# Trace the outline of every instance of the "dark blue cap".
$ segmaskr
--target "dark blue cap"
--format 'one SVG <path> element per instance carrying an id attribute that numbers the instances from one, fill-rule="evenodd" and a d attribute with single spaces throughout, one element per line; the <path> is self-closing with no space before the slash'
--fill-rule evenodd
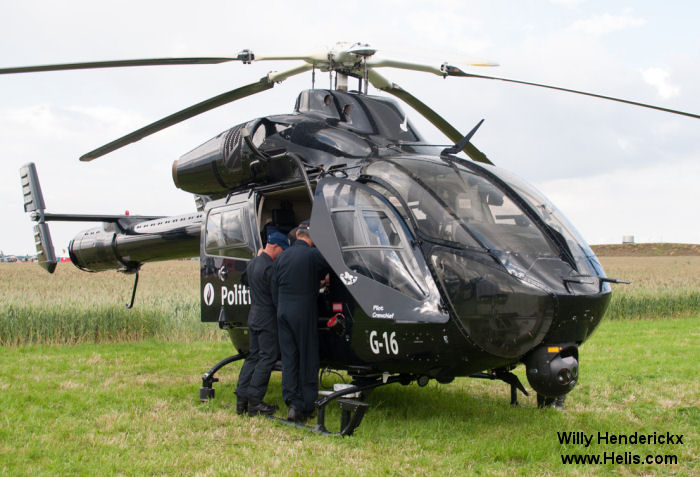
<path id="1" fill-rule="evenodd" d="M 271 232 L 267 238 L 267 243 L 277 245 L 281 247 L 286 250 L 289 246 L 289 242 L 286 236 L 279 232 Z"/>

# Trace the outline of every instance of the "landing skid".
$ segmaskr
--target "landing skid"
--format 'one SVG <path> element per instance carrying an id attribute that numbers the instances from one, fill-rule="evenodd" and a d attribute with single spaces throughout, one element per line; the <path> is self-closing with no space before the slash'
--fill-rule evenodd
<path id="1" fill-rule="evenodd" d="M 317 410 L 317 422 L 315 426 L 292 421 L 276 416 L 265 416 L 268 418 L 287 425 L 324 435 L 351 436 L 361 423 L 365 414 L 369 407 L 368 403 L 356 399 L 342 398 L 348 395 L 361 396 L 366 395 L 373 389 L 393 383 L 410 384 L 415 378 L 406 375 L 390 376 L 385 375 L 375 379 L 363 380 L 318 399 L 315 403 Z M 202 376 L 202 384 L 199 395 L 200 401 L 205 402 L 214 398 L 215 394 L 213 383 L 220 381 L 213 376 L 222 368 L 231 363 L 245 358 L 247 353 L 240 353 L 221 360 Z M 510 403 L 514 406 L 518 405 L 517 391 L 520 390 L 525 396 L 529 395 L 516 375 L 504 369 L 497 369 L 489 372 L 473 374 L 472 378 L 495 380 L 500 380 L 510 385 L 511 395 Z M 336 399 L 341 409 L 340 428 L 339 432 L 330 432 L 326 426 L 326 406 Z M 551 407 L 563 410 L 565 395 L 558 398 L 547 398 L 538 394 L 537 399 L 538 407 Z"/>
<path id="2" fill-rule="evenodd" d="M 517 391 L 520 390 L 525 396 L 529 395 L 516 375 L 503 369 L 498 369 L 485 373 L 477 373 L 469 377 L 474 378 L 496 380 L 500 380 L 505 382 L 510 385 L 511 397 L 510 404 L 514 406 L 518 406 L 518 398 Z M 537 408 L 551 408 L 564 411 L 566 395 L 555 397 L 547 397 L 537 393 Z"/>
<path id="3" fill-rule="evenodd" d="M 199 398 L 201 402 L 207 402 L 215 397 L 215 391 L 212 383 L 220 381 L 213 375 L 225 366 L 231 363 L 245 358 L 248 354 L 242 353 L 236 355 L 230 356 L 220 361 L 202 376 L 202 386 L 199 393 Z"/>
<path id="4" fill-rule="evenodd" d="M 325 435 L 350 436 L 360 424 L 370 404 L 359 400 L 342 397 L 348 395 L 361 396 L 366 395 L 372 390 L 378 387 L 398 382 L 404 385 L 410 384 L 414 378 L 405 375 L 393 376 L 384 375 L 374 378 L 364 379 L 340 390 L 331 393 L 319 399 L 315 403 L 317 410 L 317 426 L 312 426 L 297 422 L 290 421 L 276 416 L 265 416 L 271 419 L 292 426 Z M 202 386 L 199 393 L 199 401 L 206 402 L 216 397 L 213 383 L 220 381 L 213 376 L 225 366 L 236 361 L 246 358 L 247 353 L 239 353 L 239 354 L 227 357 L 216 364 L 202 376 Z M 341 409 L 340 428 L 339 432 L 330 432 L 325 425 L 326 406 L 336 399 Z"/>
<path id="5" fill-rule="evenodd" d="M 477 373 L 469 377 L 474 378 L 496 380 L 500 380 L 505 382 L 510 385 L 510 404 L 513 406 L 519 406 L 517 392 L 519 389 L 525 396 L 529 395 L 517 376 L 511 372 L 500 369 L 496 370 L 493 370 L 487 373 Z"/>
<path id="6" fill-rule="evenodd" d="M 317 424 L 313 426 L 291 421 L 275 416 L 266 416 L 270 419 L 291 426 L 324 435 L 350 436 L 361 423 L 364 416 L 369 407 L 369 403 L 357 400 L 341 397 L 357 393 L 361 395 L 378 387 L 398 382 L 405 385 L 410 383 L 412 379 L 405 376 L 388 376 L 368 383 L 352 385 L 323 397 L 315 402 L 317 410 Z M 340 428 L 339 432 L 332 432 L 327 429 L 325 421 L 326 415 L 326 406 L 337 399 L 341 409 Z"/>
<path id="7" fill-rule="evenodd" d="M 313 426 L 298 422 L 291 421 L 275 416 L 265 416 L 268 418 L 283 424 L 306 430 L 323 435 L 336 436 L 350 436 L 360 424 L 366 411 L 369 407 L 368 403 L 360 401 L 348 399 L 338 399 L 341 410 L 341 417 L 340 432 L 329 432 L 325 426 L 325 408 L 319 408 L 318 413 L 318 421 L 316 426 Z"/>

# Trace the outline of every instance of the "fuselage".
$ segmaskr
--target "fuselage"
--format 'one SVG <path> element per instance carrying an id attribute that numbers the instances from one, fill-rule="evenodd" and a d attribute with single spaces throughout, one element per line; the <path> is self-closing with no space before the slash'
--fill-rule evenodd
<path id="1" fill-rule="evenodd" d="M 330 286 L 319 300 L 321 359 L 328 365 L 360 374 L 387 372 L 429 376 L 441 380 L 514 365 L 543 346 L 561 349 L 582 344 L 600 322 L 610 297 L 610 287 L 595 255 L 563 215 L 536 189 L 504 170 L 458 157 L 426 144 L 394 102 L 381 97 L 327 90 L 302 91 L 293 114 L 266 117 L 233 127 L 180 158 L 172 167 L 176 186 L 207 198 L 204 210 L 185 226 L 177 220 L 151 236 L 149 248 L 140 247 L 150 226 L 136 224 L 104 241 L 102 250 L 111 249 L 108 261 L 95 252 L 93 268 L 88 260 L 79 263 L 83 269 L 106 269 L 126 261 L 135 266 L 148 260 L 169 258 L 167 250 L 194 255 L 195 236 L 198 240 L 201 265 L 201 320 L 216 322 L 230 333 L 234 345 L 243 352 L 248 346 L 246 324 L 250 301 L 240 276 L 271 230 L 287 233 L 302 220 L 311 219 L 311 236 L 332 269 Z M 167 241 L 179 235 L 185 245 L 178 247 Z"/>

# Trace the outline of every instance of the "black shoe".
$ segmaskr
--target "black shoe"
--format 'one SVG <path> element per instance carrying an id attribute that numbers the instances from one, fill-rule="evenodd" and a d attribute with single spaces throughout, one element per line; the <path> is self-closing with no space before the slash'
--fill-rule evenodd
<path id="1" fill-rule="evenodd" d="M 300 410 L 294 406 L 290 406 L 289 409 L 287 419 L 288 421 L 301 423 L 305 422 L 308 418 L 308 416 Z"/>
<path id="2" fill-rule="evenodd" d="M 278 406 L 268 404 L 264 402 L 260 401 L 259 403 L 255 404 L 251 402 L 248 403 L 248 415 L 252 417 L 262 414 L 265 415 L 273 415 L 278 408 Z"/>
<path id="3" fill-rule="evenodd" d="M 236 412 L 239 416 L 240 415 L 244 414 L 247 410 L 248 406 L 248 400 L 246 399 L 239 398 L 237 399 L 236 408 Z"/>

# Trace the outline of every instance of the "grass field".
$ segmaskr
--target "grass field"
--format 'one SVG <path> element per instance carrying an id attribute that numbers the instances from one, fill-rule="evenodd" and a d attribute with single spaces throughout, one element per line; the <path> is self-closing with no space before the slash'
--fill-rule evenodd
<path id="1" fill-rule="evenodd" d="M 601 261 L 608 276 L 629 281 L 631 285 L 614 285 L 611 303 L 605 318 L 611 320 L 622 319 L 647 319 L 696 316 L 700 313 L 700 256 L 656 257 L 600 257 Z"/>
<path id="2" fill-rule="evenodd" d="M 696 367 L 700 359 L 699 318 L 606 322 L 581 350 L 581 381 L 568 400 L 567 412 L 535 409 L 533 396 L 521 399 L 521 408 L 509 407 L 507 385 L 461 378 L 448 385 L 394 386 L 376 390 L 370 397 L 371 408 L 353 438 L 321 437 L 259 418 L 238 417 L 232 410 L 237 365 L 221 370 L 216 399 L 204 405 L 197 402 L 201 373 L 211 364 L 232 351 L 227 343 L 175 343 L 155 341 L 94 345 L 16 347 L 0 349 L 0 475 L 330 475 L 465 475 L 472 472 L 496 475 L 626 474 L 697 475 L 700 432 L 700 382 Z M 683 445 L 561 445 L 558 432 L 633 434 L 671 433 L 683 435 Z M 573 453 L 602 456 L 604 452 L 620 455 L 676 455 L 677 465 L 562 465 L 561 454 Z M 281 404 L 280 375 L 273 375 L 268 399 Z"/>
<path id="3" fill-rule="evenodd" d="M 37 344 L 70 344 L 86 342 L 136 341 L 147 338 L 182 342 L 223 340 L 219 327 L 201 323 L 199 319 L 199 261 L 173 261 L 146 265 L 141 273 L 134 308 L 128 311 L 125 306 L 131 296 L 133 276 L 113 272 L 91 273 L 82 272 L 69 263 L 60 263 L 52 277 L 35 264 L 17 263 L 0 263 L 0 294 L 3 298 L 0 308 L 0 345 Z"/>
<path id="4" fill-rule="evenodd" d="M 217 327 L 199 322 L 199 263 L 192 260 L 147 264 L 142 270 L 134 310 L 124 308 L 131 295 L 133 277 L 114 272 L 84 273 L 70 264 L 59 264 L 53 277 L 34 264 L 14 264 L 0 263 L 0 294 L 3 298 L 0 308 L 0 345 L 45 344 L 69 344 L 92 342 L 136 341 L 149 338 L 182 342 L 203 341 L 217 341 L 223 339 Z M 672 257 L 600 257 L 608 276 L 630 281 L 632 285 L 616 285 L 606 319 L 650 319 L 697 316 L 700 311 L 700 256 L 676 256 Z"/>
<path id="5" fill-rule="evenodd" d="M 203 405 L 197 401 L 201 373 L 234 350 L 216 325 L 199 323 L 198 262 L 172 262 L 144 266 L 134 311 L 123 308 L 131 293 L 132 277 L 111 273 L 87 274 L 61 264 L 53 278 L 32 264 L 0 264 L 0 415 L 0 475 L 242 475 L 418 475 L 465 475 L 473 472 L 500 475 L 620 474 L 627 475 L 698 475 L 700 468 L 700 375 L 696 369 L 700 358 L 700 257 L 601 257 L 608 276 L 630 280 L 630 286 L 616 286 L 608 317 L 580 351 L 581 380 L 567 401 L 567 412 L 535 409 L 533 396 L 521 398 L 521 408 L 510 408 L 508 387 L 501 383 L 459 378 L 449 385 L 430 384 L 426 387 L 393 385 L 373 392 L 369 400 L 371 408 L 354 437 L 341 439 L 318 436 L 258 418 L 237 417 L 232 410 L 237 364 L 220 371 L 215 401 Z M 591 446 L 559 443 L 558 432 L 631 434 L 682 433 L 683 444 L 618 445 L 594 442 Z M 638 464 L 562 465 L 562 453 L 604 457 L 604 452 L 625 459 L 634 455 L 676 455 L 677 464 L 645 465 Z M 280 377 L 272 377 L 269 399 L 281 404 Z M 522 368 L 516 372 L 526 383 Z"/>

